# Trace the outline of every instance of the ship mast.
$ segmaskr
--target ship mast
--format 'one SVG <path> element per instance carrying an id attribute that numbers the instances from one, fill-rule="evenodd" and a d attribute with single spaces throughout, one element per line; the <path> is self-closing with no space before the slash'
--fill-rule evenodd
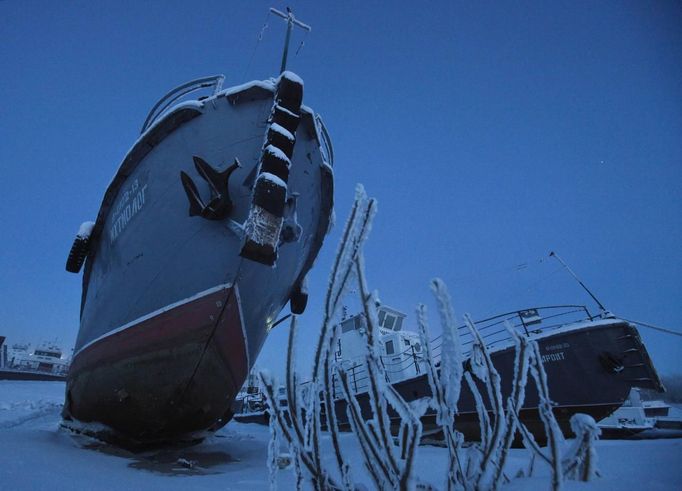
<path id="1" fill-rule="evenodd" d="M 565 268 L 574 278 L 580 285 L 590 296 L 597 304 L 601 310 L 602 314 L 608 313 L 607 309 L 604 306 L 597 298 L 578 277 L 571 269 L 562 259 L 560 256 L 553 251 L 551 251 L 549 255 L 551 257 L 555 257 Z"/>
<path id="2" fill-rule="evenodd" d="M 286 8 L 287 12 L 286 14 L 274 8 L 270 8 L 270 12 L 282 18 L 287 21 L 287 28 L 283 53 L 280 71 L 280 73 L 285 71 L 286 67 L 290 39 L 294 24 L 295 25 L 307 31 L 311 31 L 311 27 L 297 20 L 289 7 Z"/>

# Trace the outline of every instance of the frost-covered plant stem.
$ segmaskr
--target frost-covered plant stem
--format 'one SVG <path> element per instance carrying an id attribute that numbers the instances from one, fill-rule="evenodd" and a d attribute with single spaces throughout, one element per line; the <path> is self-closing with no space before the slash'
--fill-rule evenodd
<path id="1" fill-rule="evenodd" d="M 559 490 L 564 479 L 590 480 L 599 474 L 595 464 L 597 459 L 593 444 L 598 438 L 600 431 L 597 425 L 591 417 L 583 414 L 574 414 L 571 419 L 571 427 L 576 437 L 569 449 L 562 454 L 561 447 L 564 442 L 563 436 L 552 411 L 552 405 L 549 395 L 547 376 L 543 366 L 537 342 L 528 341 L 528 346 L 530 371 L 536 383 L 539 399 L 539 413 L 544 425 L 549 447 L 549 455 L 545 454 L 536 442 L 532 434 L 519 419 L 517 411 L 512 414 L 514 421 L 522 436 L 525 445 L 532 453 L 531 466 L 529 470 L 530 475 L 534 458 L 538 456 L 549 465 L 552 470 L 552 490 Z"/>
<path id="2" fill-rule="evenodd" d="M 337 339 L 335 327 L 329 339 L 326 356 L 324 360 L 323 372 L 326 425 L 331 438 L 338 470 L 341 476 L 342 484 L 346 490 L 350 490 L 352 486 L 350 479 L 350 469 L 348 463 L 344 462 L 340 446 L 338 424 L 336 412 L 335 402 L 333 398 L 333 365 L 332 367 L 333 348 Z"/>
<path id="3" fill-rule="evenodd" d="M 301 459 L 300 452 L 299 448 L 293 445 L 289 445 L 292 453 L 294 466 L 294 470 L 296 478 L 296 491 L 302 491 L 303 479 L 303 473 L 301 467 Z"/>
<path id="4" fill-rule="evenodd" d="M 479 421 L 479 427 L 481 443 L 481 448 L 488 448 L 491 441 L 491 427 L 487 409 L 482 398 L 482 396 L 472 376 L 471 372 L 466 371 L 464 375 L 465 380 L 474 398 L 477 414 Z"/>
<path id="5" fill-rule="evenodd" d="M 381 452 L 377 447 L 375 439 L 366 426 L 357 399 L 350 386 L 348 376 L 345 370 L 340 368 L 338 372 L 344 397 L 347 403 L 347 410 L 348 418 L 352 431 L 356 435 L 365 462 L 365 466 L 373 480 L 377 489 L 381 489 L 384 483 L 390 480 L 391 474 Z"/>
<path id="6" fill-rule="evenodd" d="M 503 469 L 517 428 L 516 419 L 524 400 L 530 353 L 527 340 L 512 332 L 516 347 L 512 392 L 504 408 L 500 376 L 494 366 L 488 349 L 474 324 L 467 315 L 465 320 L 474 340 L 473 352 L 470 364 L 471 370 L 462 373 L 462 358 L 458 351 L 458 339 L 450 299 L 444 284 L 435 279 L 432 287 L 437 300 L 444 333 L 443 350 L 440 374 L 434 365 L 427 331 L 426 308 L 422 305 L 418 306 L 417 314 L 420 336 L 427 361 L 427 375 L 433 396 L 438 421 L 442 428 L 449 453 L 449 467 L 446 487 L 482 490 L 496 490 L 506 478 Z M 475 401 L 480 424 L 481 442 L 470 447 L 465 473 L 461 467 L 461 435 L 454 430 L 456 407 L 446 395 L 448 388 L 459 398 L 462 376 L 466 381 Z M 487 409 L 474 376 L 484 384 L 491 404 L 492 423 Z"/>
<path id="7" fill-rule="evenodd" d="M 561 457 L 560 444 L 563 440 L 563 436 L 552 411 L 552 403 L 549 394 L 546 373 L 542 364 L 542 360 L 537 342 L 531 342 L 532 356 L 530 365 L 531 373 L 536 383 L 538 391 L 539 401 L 538 409 L 540 417 L 543 422 L 547 436 L 550 453 L 550 460 L 552 468 L 552 489 L 556 491 L 560 490 L 563 479 L 563 471 L 561 463 Z"/>
<path id="8" fill-rule="evenodd" d="M 316 454 L 315 448 L 308 452 L 308 442 L 306 430 L 301 424 L 301 406 L 297 388 L 297 375 L 294 366 L 295 355 L 294 348 L 297 335 L 297 317 L 292 315 L 287 351 L 286 382 L 287 403 L 289 410 L 290 427 L 294 430 L 296 440 L 289 440 L 290 444 L 297 448 L 297 452 L 301 456 L 301 460 L 310 472 L 316 485 L 321 486 L 326 477 L 321 465 L 319 455 L 319 450 Z M 306 413 L 306 420 L 309 426 L 309 418 L 310 412 Z M 279 407 L 275 399 L 274 403 L 278 408 L 278 412 L 283 412 Z M 315 392 L 311 386 L 310 392 Z M 306 409 L 310 411 L 310 406 Z"/>
<path id="9" fill-rule="evenodd" d="M 368 289 L 362 248 L 376 210 L 376 202 L 368 198 L 360 185 L 356 192 L 356 198 L 334 261 L 326 294 L 323 319 L 315 351 L 312 376 L 306 396 L 298 389 L 299 379 L 294 368 L 294 350 L 297 332 L 297 318 L 292 317 L 287 353 L 286 383 L 289 415 L 278 404 L 276 386 L 271 377 L 261 371 L 261 380 L 271 413 L 272 440 L 269 449 L 269 461 L 272 487 L 276 486 L 278 438 L 287 439 L 293 456 L 297 490 L 302 486 L 304 468 L 315 490 L 355 490 L 349 464 L 344 458 L 340 441 L 334 389 L 334 370 L 338 375 L 350 426 L 357 440 L 366 470 L 376 488 L 409 490 L 419 481 L 412 471 L 422 431 L 421 417 L 429 404 L 434 410 L 448 450 L 446 490 L 495 491 L 506 479 L 504 468 L 515 433 L 519 430 L 526 445 L 552 467 L 552 488 L 558 491 L 564 476 L 586 480 L 598 474 L 593 444 L 599 433 L 592 419 L 576 419 L 576 442 L 562 460 L 560 445 L 563 440 L 552 410 L 547 381 L 537 344 L 519 335 L 508 326 L 515 343 L 515 359 L 511 393 L 505 402 L 502 396 L 500 376 L 493 364 L 490 353 L 475 325 L 467 315 L 465 320 L 474 340 L 472 356 L 466 372 L 451 300 L 444 283 L 436 278 L 431 285 L 437 304 L 443 335 L 440 367 L 435 362 L 428 334 L 426 307 L 419 305 L 417 315 L 424 357 L 423 361 L 432 397 L 408 404 L 388 381 L 381 359 L 377 296 Z M 333 325 L 341 302 L 354 277 L 358 280 L 360 298 L 367 329 L 367 350 L 364 359 L 368 382 L 366 396 L 372 416 L 366 421 L 346 370 L 335 364 L 334 353 L 338 326 Z M 538 388 L 540 416 L 545 426 L 549 443 L 549 456 L 539 448 L 532 435 L 519 419 L 529 370 Z M 480 424 L 481 442 L 464 449 L 462 434 L 454 428 L 463 377 L 473 395 Z M 326 423 L 334 453 L 333 469 L 323 463 L 320 439 L 322 403 L 325 408 Z M 390 409 L 396 412 L 397 439 L 393 436 Z M 480 394 L 484 384 L 487 400 Z"/>
<path id="10" fill-rule="evenodd" d="M 359 254 L 356 259 L 355 266 L 359 288 L 359 292 L 367 325 L 367 342 L 368 352 L 366 363 L 368 374 L 369 391 L 368 395 L 380 436 L 380 442 L 393 475 L 399 474 L 398 464 L 394 452 L 390 430 L 390 421 L 384 397 L 385 392 L 381 390 L 385 384 L 385 380 L 383 370 L 379 361 L 377 334 L 377 319 L 375 298 L 369 291 L 366 279 L 363 255 Z"/>
<path id="11" fill-rule="evenodd" d="M 279 452 L 279 441 L 276 420 L 277 419 L 271 416 L 269 425 L 270 433 L 270 440 L 268 446 L 268 465 L 269 485 L 271 491 L 276 491 L 277 487 L 277 475 L 278 465 L 277 460 Z"/>
<path id="12" fill-rule="evenodd" d="M 515 415 L 519 414 L 525 398 L 525 389 L 529 364 L 530 352 L 527 338 L 521 336 L 508 324 L 507 328 L 515 342 L 515 350 L 514 373 L 512 384 L 512 391 L 511 395 L 508 399 L 506 411 L 506 432 L 503 438 L 502 446 L 499 451 L 498 462 L 493 482 L 493 489 L 497 489 L 501 483 L 503 476 L 503 471 L 510 448 L 516 433 L 517 427 Z"/>
<path id="13" fill-rule="evenodd" d="M 348 287 L 354 268 L 356 259 L 371 228 L 371 223 L 377 208 L 376 200 L 368 199 L 362 186 L 358 185 L 356 189 L 356 195 L 349 219 L 347 220 L 342 239 L 330 275 L 330 279 L 325 302 L 325 311 L 315 353 L 307 407 L 306 442 L 313 447 L 313 453 L 319 457 L 319 442 L 320 424 L 319 411 L 315 410 L 314 406 L 319 404 L 319 392 L 321 373 L 320 367 L 328 350 L 328 338 L 332 329 L 332 322 L 339 307 L 340 301 Z"/>
<path id="14" fill-rule="evenodd" d="M 437 412 L 437 418 L 443 430 L 450 454 L 449 459 L 447 489 L 457 489 L 468 482 L 462 469 L 461 446 L 464 437 L 455 430 L 455 419 L 457 412 L 457 405 L 461 391 L 461 384 L 463 373 L 463 359 L 454 311 L 448 290 L 443 281 L 439 279 L 434 279 L 431 284 L 431 289 L 437 302 L 442 332 L 441 365 L 438 377 L 433 381 L 438 391 L 437 399 L 439 408 Z M 435 376 L 436 372 L 435 367 L 428 371 Z"/>
<path id="15" fill-rule="evenodd" d="M 304 439 L 303 430 L 300 424 L 300 411 L 296 389 L 297 385 L 297 375 L 294 369 L 294 348 L 296 340 L 297 330 L 297 317 L 293 315 L 290 322 L 290 326 L 287 349 L 286 379 L 287 404 L 289 409 L 291 422 L 291 426 L 295 433 L 298 440 L 302 442 Z"/>
<path id="16" fill-rule="evenodd" d="M 372 418 L 365 423 L 360 410 L 356 395 L 351 391 L 347 373 L 339 369 L 344 397 L 348 405 L 347 409 L 349 420 L 361 446 L 365 464 L 377 486 L 382 489 L 388 488 L 405 490 L 410 489 L 414 457 L 421 433 L 421 422 L 408 405 L 387 381 L 380 359 L 378 340 L 378 320 L 376 310 L 376 297 L 368 290 L 363 257 L 360 252 L 355 259 L 355 271 L 359 288 L 359 294 L 367 327 L 367 336 L 365 364 L 368 376 L 368 390 L 366 394 L 372 413 Z M 389 404 L 397 413 L 401 421 L 397 449 L 391 431 L 391 422 L 388 410 Z"/>
<path id="17" fill-rule="evenodd" d="M 571 448 L 566 453 L 563 462 L 564 475 L 571 479 L 577 479 L 583 481 L 589 481 L 599 475 L 596 465 L 597 459 L 594 443 L 598 438 L 601 432 L 593 418 L 585 414 L 576 414 L 571 417 L 570 424 L 572 430 L 576 437 Z"/>
<path id="18" fill-rule="evenodd" d="M 448 451 L 448 466 L 446 478 L 446 489 L 451 490 L 465 489 L 466 483 L 462 466 L 461 446 L 462 436 L 454 429 L 456 409 L 448 406 L 445 397 L 445 388 L 438 373 L 429 340 L 426 307 L 421 303 L 417 309 L 417 316 L 420 338 L 425 355 L 427 377 L 431 391 L 434 408 L 436 412 L 436 421 L 441 428 Z M 456 377 L 452 377 L 451 383 L 462 383 Z"/>
<path id="19" fill-rule="evenodd" d="M 377 210 L 377 203 L 375 199 L 368 199 L 362 186 L 358 185 L 356 189 L 356 197 L 349 217 L 346 223 L 344 230 L 330 275 L 326 298 L 320 341 L 317 348 L 312 374 L 316 375 L 320 365 L 321 346 L 330 329 L 330 325 L 338 309 L 340 301 L 347 289 L 355 264 L 355 260 L 360 252 L 361 248 L 371 229 L 371 223 Z"/>
<path id="20" fill-rule="evenodd" d="M 276 391 L 273 380 L 261 371 L 260 377 L 271 414 L 271 418 L 276 421 L 282 435 L 288 442 L 298 460 L 309 473 L 315 489 L 349 489 L 351 485 L 348 465 L 344 463 L 338 439 L 338 431 L 334 410 L 334 402 L 329 395 L 331 382 L 330 358 L 333 345 L 333 336 L 330 337 L 332 321 L 338 309 L 340 300 L 347 288 L 354 272 L 356 258 L 370 230 L 373 217 L 376 212 L 376 200 L 367 198 L 363 186 L 357 185 L 354 203 L 349 218 L 346 223 L 343 234 L 331 272 L 325 300 L 325 310 L 315 353 L 312 377 L 305 400 L 299 396 L 298 379 L 294 366 L 294 349 L 297 329 L 296 316 L 292 316 L 287 355 L 286 387 L 289 411 L 289 422 L 285 416 L 284 411 L 277 403 Z M 325 406 L 327 410 L 327 425 L 332 433 L 332 440 L 342 483 L 338 484 L 324 467 L 321 460 L 320 437 L 321 428 L 319 387 L 325 387 Z M 321 374 L 320 368 L 324 363 L 325 373 Z"/>
<path id="21" fill-rule="evenodd" d="M 300 453 L 301 461 L 313 477 L 313 482 L 316 489 L 323 489 L 322 483 L 327 483 L 327 489 L 340 489 L 333 480 L 326 478 L 320 474 L 308 452 L 300 450 L 303 448 L 302 442 L 296 440 L 296 435 L 291 433 L 290 428 L 287 423 L 283 410 L 278 406 L 274 381 L 265 372 L 260 372 L 260 380 L 264 390 L 271 418 L 275 418 L 277 426 L 290 445 L 295 445 Z"/>
<path id="22" fill-rule="evenodd" d="M 493 469 L 500 464 L 496 460 L 505 426 L 505 421 L 500 381 L 500 377 L 492 362 L 489 352 L 484 342 L 470 317 L 465 314 L 465 321 L 474 339 L 474 344 L 472 354 L 473 357 L 478 349 L 481 356 L 485 375 L 484 381 L 487 387 L 489 400 L 491 401 L 494 418 L 494 423 L 492 432 L 488 446 L 483 450 L 483 458 L 480 465 L 481 471 L 478 477 L 476 485 L 478 489 L 482 483 L 486 483 L 490 477 L 492 468 Z"/>
<path id="23" fill-rule="evenodd" d="M 513 413 L 513 416 L 516 423 L 518 429 L 522 437 L 523 443 L 525 448 L 529 449 L 533 455 L 538 456 L 546 463 L 551 466 L 553 465 L 549 457 L 547 457 L 535 440 L 534 436 L 532 434 L 522 422 L 521 422 L 517 413 Z"/>

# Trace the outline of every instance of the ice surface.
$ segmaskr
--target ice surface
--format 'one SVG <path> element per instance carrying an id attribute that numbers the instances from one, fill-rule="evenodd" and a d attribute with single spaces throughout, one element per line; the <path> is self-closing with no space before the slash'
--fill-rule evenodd
<path id="1" fill-rule="evenodd" d="M 231 422 L 214 436 L 197 446 L 136 454 L 105 445 L 86 437 L 78 437 L 58 428 L 65 384 L 61 382 L 0 381 L 0 490 L 57 489 L 88 489 L 129 490 L 133 489 L 194 490 L 268 490 L 267 456 L 270 431 L 267 426 L 251 425 Z M 634 441 L 599 441 L 596 445 L 602 477 L 588 483 L 569 481 L 563 483 L 563 490 L 598 491 L 622 491 L 626 489 L 645 489 L 655 491 L 678 490 L 682 481 L 682 468 L 679 464 L 682 453 L 682 439 Z M 447 457 L 445 449 L 431 446 L 419 447 L 415 471 L 421 480 L 441 488 L 441 478 Z M 549 469 L 544 463 L 536 462 L 534 477 L 514 479 L 502 487 L 503 491 L 532 491 L 549 489 Z M 344 456 L 356 471 L 355 476 L 368 489 L 372 489 L 369 478 L 361 467 L 362 459 L 352 434 L 342 433 L 341 440 Z M 505 473 L 511 477 L 528 465 L 528 452 L 523 449 L 512 449 Z M 295 476 L 292 470 L 282 470 L 277 473 L 278 489 L 295 489 Z M 329 468 L 333 467 L 333 453 L 328 435 L 322 434 L 322 455 Z M 194 465 L 182 465 L 182 459 Z"/>

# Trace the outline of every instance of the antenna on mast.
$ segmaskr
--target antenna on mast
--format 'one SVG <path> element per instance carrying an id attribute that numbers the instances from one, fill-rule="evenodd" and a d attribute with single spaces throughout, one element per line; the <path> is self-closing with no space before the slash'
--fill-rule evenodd
<path id="1" fill-rule="evenodd" d="M 287 21 L 287 28 L 283 53 L 280 71 L 280 73 L 285 71 L 286 67 L 290 38 L 293 27 L 295 25 L 307 31 L 311 31 L 311 27 L 297 20 L 294 15 L 291 9 L 288 6 L 286 14 L 274 8 L 270 8 L 270 12 L 282 18 Z"/>
<path id="2" fill-rule="evenodd" d="M 560 256 L 553 251 L 551 251 L 549 255 L 551 257 L 555 257 L 566 269 L 597 304 L 601 311 L 602 315 L 610 313 L 604 306 L 597 298 L 578 277 L 562 259 Z"/>

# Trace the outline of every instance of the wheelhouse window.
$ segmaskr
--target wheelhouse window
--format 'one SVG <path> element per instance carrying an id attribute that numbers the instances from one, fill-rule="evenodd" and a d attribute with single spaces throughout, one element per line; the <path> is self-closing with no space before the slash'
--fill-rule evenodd
<path id="1" fill-rule="evenodd" d="M 390 341 L 386 341 L 385 346 L 386 350 L 386 354 L 389 355 L 393 354 L 395 350 L 394 351 L 394 347 L 393 340 L 388 340 Z"/>
<path id="2" fill-rule="evenodd" d="M 344 333 L 348 332 L 354 329 L 355 327 L 354 320 L 353 318 L 345 320 L 341 324 L 343 334 Z"/>
<path id="3" fill-rule="evenodd" d="M 393 330 L 394 325 L 395 321 L 395 317 L 387 314 L 385 317 L 384 327 L 390 330 Z"/>
<path id="4" fill-rule="evenodd" d="M 402 326 L 403 318 L 401 317 L 397 317 L 396 320 L 394 328 L 395 331 L 400 331 Z"/>

